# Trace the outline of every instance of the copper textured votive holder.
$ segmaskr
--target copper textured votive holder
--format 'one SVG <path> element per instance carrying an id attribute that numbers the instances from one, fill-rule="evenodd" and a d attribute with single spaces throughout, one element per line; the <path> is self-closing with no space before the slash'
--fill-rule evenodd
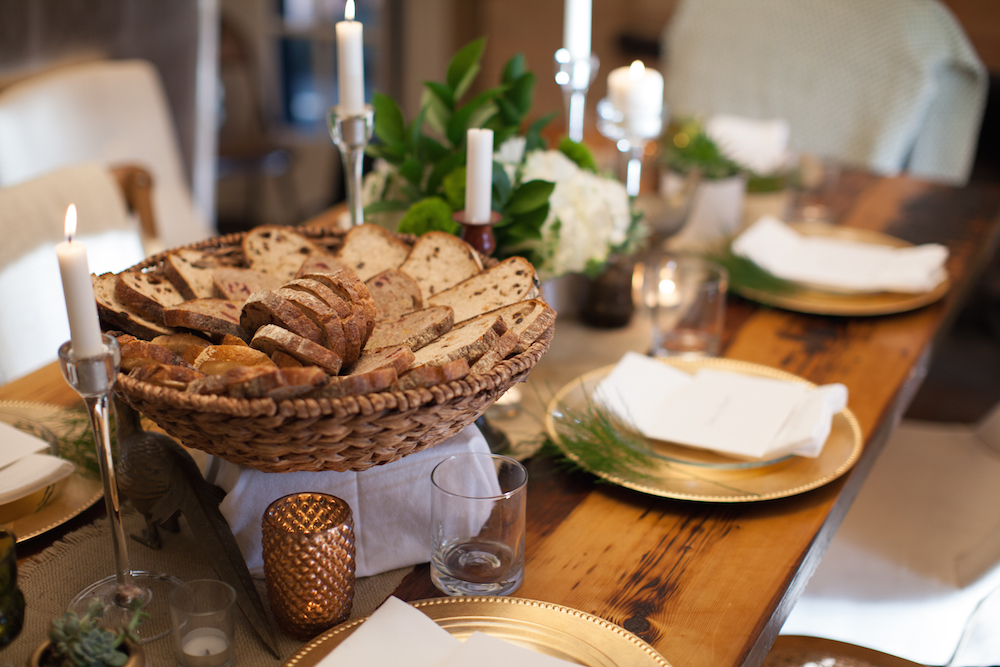
<path id="1" fill-rule="evenodd" d="M 271 503 L 262 518 L 264 568 L 268 598 L 278 626 L 288 635 L 301 640 L 311 639 L 327 629 L 348 619 L 353 603 L 355 580 L 355 541 L 351 508 L 345 501 L 332 495 L 307 492 L 286 496 Z"/>

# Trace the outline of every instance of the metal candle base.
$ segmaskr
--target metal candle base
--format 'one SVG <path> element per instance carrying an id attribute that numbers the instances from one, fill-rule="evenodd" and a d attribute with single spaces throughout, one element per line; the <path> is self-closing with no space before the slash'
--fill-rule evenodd
<path id="1" fill-rule="evenodd" d="M 567 120 L 567 134 L 571 140 L 582 143 L 585 113 L 586 96 L 590 86 L 596 77 L 599 66 L 599 59 L 594 54 L 587 58 L 573 58 L 567 49 L 561 48 L 555 53 L 555 80 L 562 90 L 565 104 Z"/>
<path id="2" fill-rule="evenodd" d="M 374 128 L 374 111 L 370 105 L 366 105 L 363 112 L 356 114 L 344 113 L 339 106 L 331 108 L 328 114 L 328 129 L 334 143 L 341 153 L 345 172 L 347 201 L 351 216 L 352 227 L 364 223 L 364 216 L 361 190 L 362 184 L 362 166 L 364 151 L 372 136 Z"/>

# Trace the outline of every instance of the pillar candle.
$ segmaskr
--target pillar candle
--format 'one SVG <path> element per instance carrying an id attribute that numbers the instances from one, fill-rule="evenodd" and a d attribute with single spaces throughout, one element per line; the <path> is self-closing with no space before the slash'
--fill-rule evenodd
<path id="1" fill-rule="evenodd" d="M 493 130 L 473 128 L 467 131 L 467 168 L 466 172 L 465 209 L 466 222 L 476 224 L 485 224 L 490 221 L 491 211 L 493 144 Z"/>
<path id="2" fill-rule="evenodd" d="M 623 123 L 637 129 L 654 121 L 659 122 L 663 111 L 663 94 L 664 84 L 662 75 L 657 70 L 645 68 L 641 61 L 635 61 L 628 67 L 621 67 L 612 71 L 608 78 L 608 97 L 615 108 L 623 114 Z"/>
<path id="3" fill-rule="evenodd" d="M 361 23 L 354 20 L 355 10 L 354 0 L 348 0 L 345 10 L 345 20 L 337 23 L 335 27 L 337 43 L 339 91 L 339 105 L 342 112 L 349 114 L 361 114 L 365 108 L 364 89 L 363 42 L 363 27 Z"/>
<path id="4" fill-rule="evenodd" d="M 572 59 L 587 59 L 591 56 L 592 8 L 592 0 L 565 0 L 564 9 L 564 33 L 563 46 L 570 52 Z"/>
<path id="5" fill-rule="evenodd" d="M 86 358 L 98 356 L 104 352 L 105 348 L 101 332 L 93 287 L 88 264 L 85 245 L 72 240 L 77 224 L 77 214 L 75 205 L 71 204 L 66 213 L 64 229 L 67 240 L 57 244 L 56 250 L 61 276 L 71 334 L 73 354 L 78 358 Z"/>

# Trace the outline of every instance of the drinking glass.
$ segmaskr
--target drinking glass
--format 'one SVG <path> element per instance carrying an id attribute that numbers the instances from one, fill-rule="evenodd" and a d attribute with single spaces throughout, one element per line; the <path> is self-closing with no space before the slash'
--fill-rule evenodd
<path id="1" fill-rule="evenodd" d="M 178 664 L 182 667 L 229 667 L 234 664 L 235 653 L 234 642 L 234 604 L 236 600 L 235 588 L 226 583 L 214 580 L 194 580 L 177 587 L 169 597 L 175 652 Z"/>
<path id="2" fill-rule="evenodd" d="M 652 257 L 646 266 L 643 278 L 642 294 L 644 303 L 650 310 L 652 326 L 651 356 L 671 356 L 692 358 L 719 355 L 725 317 L 725 302 L 728 280 L 727 270 L 714 262 L 694 256 L 664 254 Z"/>
<path id="3" fill-rule="evenodd" d="M 517 589 L 523 580 L 524 570 L 525 517 L 527 472 L 523 465 L 510 457 L 484 453 L 464 453 L 449 457 L 437 465 L 432 472 L 432 545 L 431 578 L 437 588 L 449 595 L 506 595 Z"/>

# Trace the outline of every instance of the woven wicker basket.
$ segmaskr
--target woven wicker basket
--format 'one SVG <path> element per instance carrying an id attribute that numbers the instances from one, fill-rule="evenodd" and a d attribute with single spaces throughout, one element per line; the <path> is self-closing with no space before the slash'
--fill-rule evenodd
<path id="1" fill-rule="evenodd" d="M 342 398 L 294 399 L 277 402 L 271 399 L 239 399 L 208 395 L 196 395 L 135 380 L 119 373 L 116 390 L 127 402 L 188 447 L 200 449 L 235 463 L 267 472 L 315 471 L 361 471 L 380 464 L 388 463 L 441 442 L 475 421 L 496 399 L 517 382 L 525 380 L 529 371 L 547 350 L 555 328 L 551 327 L 524 352 L 501 362 L 487 373 L 427 388 L 402 391 L 389 391 Z M 343 233 L 329 230 L 298 228 L 300 232 L 337 248 Z M 239 245 L 244 235 L 235 233 L 188 246 L 199 249 Z M 136 268 L 154 267 L 164 260 L 165 252 L 142 261 Z M 399 236 L 411 244 L 415 237 Z M 485 259 L 486 266 L 494 265 L 496 260 Z"/>

